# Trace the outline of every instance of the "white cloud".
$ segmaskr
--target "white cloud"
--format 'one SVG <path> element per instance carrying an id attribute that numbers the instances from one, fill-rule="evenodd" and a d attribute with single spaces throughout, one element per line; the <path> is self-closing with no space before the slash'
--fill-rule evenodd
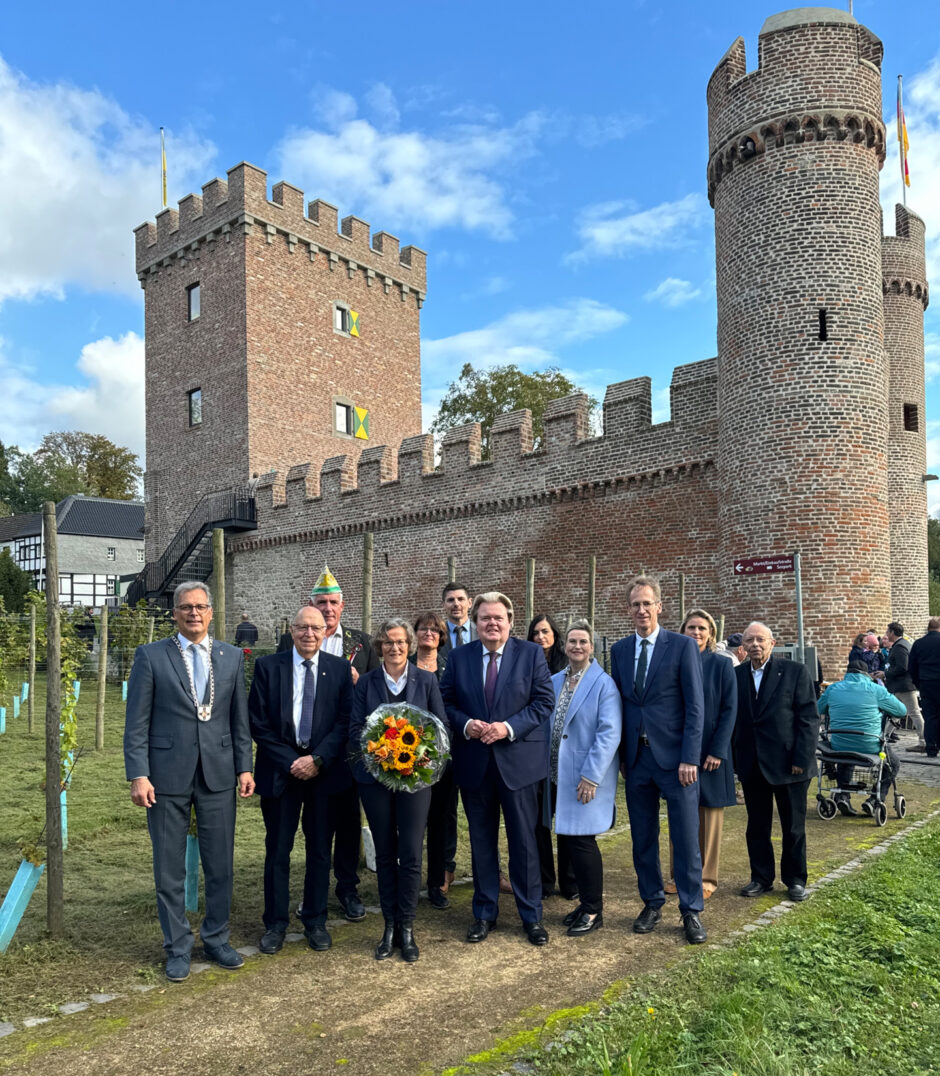
<path id="1" fill-rule="evenodd" d="M 565 263 L 574 264 L 596 257 L 619 257 L 636 250 L 651 250 L 680 245 L 686 241 L 690 232 L 700 227 L 709 219 L 708 204 L 702 195 L 694 193 L 672 202 L 666 202 L 646 210 L 637 210 L 631 202 L 608 202 L 590 206 L 582 212 L 578 227 L 581 248 L 565 256 Z"/>
<path id="2" fill-rule="evenodd" d="M 675 308 L 701 296 L 702 292 L 700 288 L 694 288 L 690 282 L 677 278 L 667 277 L 656 288 L 644 294 L 644 300 L 651 302 L 658 302 L 668 307 Z"/>
<path id="3" fill-rule="evenodd" d="M 497 275 L 487 278 L 476 288 L 461 294 L 461 299 L 467 301 L 503 293 L 511 289 L 513 285 L 511 280 L 503 276 Z"/>
<path id="4" fill-rule="evenodd" d="M 576 138 L 579 144 L 586 148 L 595 148 L 609 142 L 621 140 L 644 125 L 646 121 L 638 116 L 627 114 L 611 114 L 609 115 L 585 115 L 574 119 Z"/>
<path id="5" fill-rule="evenodd" d="M 69 286 L 136 295 L 140 292 L 134 268 L 132 229 L 160 210 L 159 130 L 128 114 L 115 102 L 101 94 L 61 83 L 35 83 L 0 60 L 0 189 L 3 193 L 3 210 L 0 216 L 0 303 L 11 298 L 28 299 L 42 294 L 62 297 Z M 167 146 L 171 187 L 181 194 L 190 190 L 192 181 L 202 184 L 214 152 L 212 145 L 189 133 L 168 133 Z"/>
<path id="6" fill-rule="evenodd" d="M 366 102 L 375 116 L 380 126 L 387 128 L 397 128 L 400 120 L 400 113 L 394 93 L 386 83 L 375 83 L 365 96 Z"/>
<path id="7" fill-rule="evenodd" d="M 383 86 L 371 90 L 367 102 L 378 115 L 379 126 L 356 116 L 354 101 L 347 95 L 334 95 L 327 129 L 302 129 L 289 132 L 276 150 L 281 171 L 314 197 L 321 197 L 340 206 L 343 211 L 367 216 L 377 229 L 431 229 L 450 227 L 481 231 L 498 238 L 508 238 L 513 217 L 507 189 L 495 175 L 513 168 L 536 152 L 536 142 L 547 121 L 541 113 L 533 112 L 509 126 L 481 123 L 451 125 L 435 136 L 416 130 L 381 130 L 397 108 L 390 90 Z"/>
<path id="8" fill-rule="evenodd" d="M 940 333 L 930 332 L 925 332 L 925 374 L 927 382 L 932 381 L 940 372 Z"/>
<path id="9" fill-rule="evenodd" d="M 583 297 L 555 307 L 515 311 L 479 329 L 466 331 L 447 338 L 422 341 L 423 413 L 426 428 L 433 419 L 448 384 L 457 378 L 464 363 L 470 362 L 477 370 L 512 363 L 529 372 L 552 365 L 561 366 L 560 352 L 568 345 L 620 328 L 629 321 L 627 313 Z M 582 383 L 581 373 L 569 373 L 571 379 Z"/>
<path id="10" fill-rule="evenodd" d="M 45 433 L 55 430 L 78 430 L 100 434 L 144 457 L 144 340 L 130 331 L 116 340 L 107 336 L 84 346 L 76 365 L 77 383 L 70 385 L 42 384 L 34 378 L 34 371 L 15 366 L 4 355 L 4 342 L 0 339 L 0 377 L 4 390 L 0 398 L 0 442 L 19 445 L 24 451 L 34 449 Z"/>

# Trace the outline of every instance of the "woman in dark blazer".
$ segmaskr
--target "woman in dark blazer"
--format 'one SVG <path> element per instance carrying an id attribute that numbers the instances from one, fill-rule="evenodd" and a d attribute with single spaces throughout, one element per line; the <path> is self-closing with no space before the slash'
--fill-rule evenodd
<path id="1" fill-rule="evenodd" d="M 374 644 L 382 659 L 380 666 L 360 676 L 355 688 L 349 732 L 353 771 L 375 844 L 379 896 L 385 923 L 384 933 L 375 950 L 376 960 L 387 959 L 398 944 L 405 962 L 415 962 L 420 954 L 414 938 L 413 926 L 418 900 L 423 843 L 432 793 L 431 786 L 413 792 L 392 790 L 377 782 L 368 772 L 362 761 L 361 737 L 368 716 L 378 707 L 390 703 L 405 702 L 433 713 L 449 728 L 436 676 L 409 663 L 408 656 L 415 646 L 415 634 L 409 622 L 394 616 L 381 625 L 374 639 Z"/>
<path id="2" fill-rule="evenodd" d="M 733 662 L 728 657 L 716 652 L 717 630 L 714 619 L 704 609 L 692 609 L 681 624 L 681 633 L 693 638 L 700 649 L 704 695 L 704 717 L 699 784 L 699 841 L 702 860 L 703 898 L 708 899 L 718 887 L 718 874 L 724 807 L 736 805 L 733 767 L 731 759 L 731 740 L 737 713 L 737 685 Z M 666 892 L 675 892 L 674 881 L 665 886 Z M 672 870 L 672 849 L 670 844 L 670 874 Z"/>

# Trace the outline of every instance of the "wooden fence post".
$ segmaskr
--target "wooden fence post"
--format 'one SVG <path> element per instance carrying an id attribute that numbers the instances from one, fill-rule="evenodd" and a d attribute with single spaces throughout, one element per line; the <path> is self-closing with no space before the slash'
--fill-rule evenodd
<path id="1" fill-rule="evenodd" d="M 58 597 L 59 585 L 56 510 L 54 502 L 49 501 L 44 504 L 43 521 L 45 564 L 45 589 L 47 612 L 47 685 L 45 720 L 45 775 L 47 875 L 47 929 L 53 938 L 64 937 L 64 865 L 61 802 L 62 779 L 60 745 L 61 705 L 61 642 Z"/>
<path id="2" fill-rule="evenodd" d="M 98 680 L 96 708 L 95 742 L 96 750 L 101 751 L 104 746 L 104 719 L 106 684 L 108 661 L 108 607 L 106 603 L 102 608 L 99 626 L 99 649 Z"/>
<path id="3" fill-rule="evenodd" d="M 225 566 L 225 532 L 220 528 L 214 528 L 212 536 L 213 557 L 214 605 L 214 637 L 221 641 L 226 641 L 226 617 Z"/>
<path id="4" fill-rule="evenodd" d="M 535 569 L 535 559 L 530 557 L 526 559 L 526 582 L 525 605 L 525 621 L 526 627 L 534 615 L 534 591 Z"/>
<path id="5" fill-rule="evenodd" d="M 685 573 L 679 572 L 679 595 L 680 617 L 680 623 L 685 620 L 686 612 L 686 578 Z"/>
<path id="6" fill-rule="evenodd" d="M 361 630 L 367 634 L 371 634 L 372 630 L 373 563 L 374 559 L 374 533 L 368 530 L 363 536 L 362 585 L 362 591 Z"/>
<path id="7" fill-rule="evenodd" d="M 35 605 L 30 605 L 30 634 L 28 668 L 28 681 L 29 685 L 27 702 L 28 706 L 28 733 L 32 735 L 34 728 L 35 696 L 36 648 L 36 610 Z"/>
<path id="8" fill-rule="evenodd" d="M 595 594 L 596 572 L 596 554 L 591 554 L 589 561 L 587 601 L 587 618 L 593 631 L 595 618 Z"/>

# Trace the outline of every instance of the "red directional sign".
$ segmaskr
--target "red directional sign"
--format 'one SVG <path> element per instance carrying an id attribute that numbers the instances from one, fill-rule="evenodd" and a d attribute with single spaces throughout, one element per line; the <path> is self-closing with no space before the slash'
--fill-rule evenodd
<path id="1" fill-rule="evenodd" d="M 740 558 L 734 561 L 733 571 L 736 576 L 771 573 L 794 572 L 794 560 L 793 555 L 780 555 L 756 558 Z"/>

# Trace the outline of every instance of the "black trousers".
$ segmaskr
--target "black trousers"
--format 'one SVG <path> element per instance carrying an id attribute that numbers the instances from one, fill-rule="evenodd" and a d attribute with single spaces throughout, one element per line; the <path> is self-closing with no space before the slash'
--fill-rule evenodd
<path id="1" fill-rule="evenodd" d="M 553 858 L 553 844 L 551 827 L 544 824 L 544 801 L 546 785 L 550 785 L 551 791 L 550 815 L 554 817 L 557 787 L 548 780 L 539 783 L 538 804 L 538 820 L 535 831 L 539 857 L 543 899 L 552 891 L 556 882 L 555 864 Z M 564 897 L 569 898 L 580 892 L 568 849 L 559 836 L 557 849 L 558 857 L 558 887 Z"/>
<path id="2" fill-rule="evenodd" d="M 290 919 L 290 896 L 289 879 L 291 854 L 298 824 L 301 820 L 306 852 L 303 897 L 299 915 L 306 929 L 326 923 L 330 862 L 330 798 L 316 778 L 304 781 L 289 776 L 284 793 L 278 797 L 261 797 L 262 815 L 265 825 L 264 902 L 263 922 L 267 930 L 287 931 Z"/>
<path id="3" fill-rule="evenodd" d="M 922 684 L 920 690 L 921 709 L 924 720 L 924 736 L 926 747 L 926 753 L 931 756 L 937 755 L 940 744 L 940 683 L 931 682 Z"/>
<path id="4" fill-rule="evenodd" d="M 361 833 L 362 828 L 358 786 L 353 781 L 349 788 L 330 797 L 330 832 L 334 847 L 333 869 L 336 880 L 336 893 L 338 897 L 347 896 L 356 893 L 359 882 L 358 869 L 360 859 Z"/>
<path id="5" fill-rule="evenodd" d="M 420 882 L 423 843 L 431 801 L 432 788 L 425 788 L 413 793 L 393 791 L 377 783 L 362 783 L 359 789 L 375 845 L 378 887 L 381 908 L 385 919 L 400 922 L 413 920 L 416 914 Z"/>
<path id="6" fill-rule="evenodd" d="M 559 861 L 564 856 L 571 866 L 573 876 L 579 897 L 579 905 L 583 911 L 592 914 L 601 912 L 603 908 L 603 863 L 601 853 L 595 835 L 567 835 L 557 834 Z"/>
<path id="7" fill-rule="evenodd" d="M 805 885 L 807 879 L 805 826 L 809 778 L 791 784 L 771 785 L 756 765 L 748 775 L 739 774 L 747 812 L 746 840 L 752 880 L 770 886 L 775 879 L 775 859 L 771 840 L 774 802 L 776 802 L 782 833 L 780 874 L 782 882 L 787 886 L 797 883 Z"/>
<path id="8" fill-rule="evenodd" d="M 431 803 L 427 826 L 427 887 L 440 889 L 445 881 L 445 871 L 454 872 L 456 867 L 458 792 L 453 776 L 452 763 L 448 763 L 441 777 L 431 788 Z"/>

